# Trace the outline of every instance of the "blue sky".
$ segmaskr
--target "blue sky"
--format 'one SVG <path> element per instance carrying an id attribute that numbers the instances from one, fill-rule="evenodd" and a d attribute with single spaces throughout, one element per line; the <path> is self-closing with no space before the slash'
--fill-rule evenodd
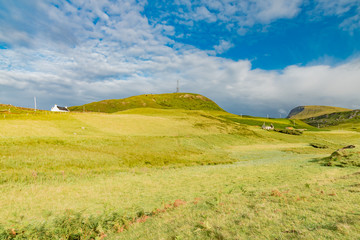
<path id="1" fill-rule="evenodd" d="M 194 21 L 188 17 L 180 17 L 180 21 L 186 19 L 190 24 L 179 23 L 179 15 L 167 13 L 180 9 L 186 12 L 192 11 L 197 12 L 196 8 L 200 8 L 207 5 L 196 3 L 191 6 L 191 10 L 186 5 L 177 3 L 165 4 L 161 1 L 151 1 L 145 8 L 144 12 L 152 24 L 161 21 L 166 21 L 174 27 L 175 35 L 172 39 L 178 42 L 191 45 L 203 50 L 211 50 L 222 41 L 228 42 L 229 50 L 217 52 L 218 56 L 234 60 L 249 59 L 252 63 L 252 68 L 259 68 L 268 70 L 281 69 L 293 64 L 302 65 L 312 64 L 316 61 L 329 61 L 333 64 L 344 60 L 360 51 L 360 31 L 345 31 L 347 26 L 339 27 L 347 19 L 358 14 L 358 1 L 344 1 L 343 7 L 349 8 L 345 14 L 324 14 L 319 18 L 322 11 L 319 5 L 313 2 L 294 1 L 295 5 L 287 6 L 293 9 L 289 11 L 289 15 L 281 17 L 271 20 L 254 22 L 254 20 L 239 26 L 239 22 L 231 28 L 226 27 L 235 22 L 236 17 L 228 17 L 227 21 L 216 21 L 216 14 L 222 13 L 214 9 L 214 19 L 210 20 Z M 251 18 L 255 16 L 244 16 L 238 20 Z M 239 29 L 245 31 L 239 33 Z M 273 12 L 274 16 L 278 12 Z M 277 1 L 281 3 L 286 1 Z M 357 28 L 360 26 L 352 26 Z M 189 35 L 184 37 L 181 35 Z"/>
<path id="2" fill-rule="evenodd" d="M 176 81 L 180 79 L 181 91 L 201 93 L 217 102 L 221 107 L 233 113 L 275 117 L 284 116 L 292 108 L 299 105 L 329 105 L 352 108 L 360 108 L 360 0 L 354 0 L 252 0 L 246 1 L 236 0 L 177 0 L 173 1 L 149 0 L 96 0 L 91 1 L 75 0 L 60 1 L 56 0 L 11 1 L 0 0 L 0 103 L 31 107 L 33 96 L 37 96 L 39 108 L 48 109 L 54 104 L 72 106 L 105 99 L 122 98 L 140 94 L 174 92 L 176 87 Z"/>

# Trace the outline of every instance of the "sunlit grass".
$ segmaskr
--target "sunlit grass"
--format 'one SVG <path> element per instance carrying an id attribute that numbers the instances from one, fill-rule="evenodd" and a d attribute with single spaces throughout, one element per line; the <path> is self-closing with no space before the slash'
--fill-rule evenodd
<path id="1" fill-rule="evenodd" d="M 15 236 L 27 238 L 64 239 L 81 236 L 86 238 L 129 239 L 236 239 L 248 238 L 349 239 L 359 238 L 359 168 L 326 167 L 313 160 L 327 156 L 340 147 L 351 144 L 360 145 L 359 133 L 347 131 L 306 131 L 300 137 L 263 130 L 221 116 L 239 117 L 221 112 L 201 111 L 134 109 L 114 114 L 88 113 L 54 114 L 41 112 L 36 115 L 19 114 L 0 120 L 0 172 L 0 239 Z M 164 207 L 178 199 L 187 203 L 170 209 Z M 329 149 L 317 149 L 310 146 L 313 142 L 328 145 Z M 157 214 L 151 214 L 156 209 L 164 209 Z M 287 120 L 278 120 L 285 125 Z"/>

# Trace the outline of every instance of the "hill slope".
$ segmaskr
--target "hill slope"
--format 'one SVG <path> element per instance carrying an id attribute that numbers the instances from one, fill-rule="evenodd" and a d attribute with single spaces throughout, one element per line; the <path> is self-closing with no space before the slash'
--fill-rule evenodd
<path id="1" fill-rule="evenodd" d="M 169 94 L 150 94 L 135 96 L 127 98 L 121 99 L 113 99 L 100 101 L 78 106 L 69 107 L 69 111 L 78 111 L 99 112 L 112 113 L 125 110 L 136 108 L 148 108 L 171 109 L 200 110 L 213 110 L 224 111 L 217 104 L 208 98 L 199 94 L 185 93 L 173 93 Z"/>
<path id="2" fill-rule="evenodd" d="M 338 107 L 327 106 L 309 105 L 307 106 L 299 106 L 291 110 L 287 118 L 296 119 L 305 119 L 319 116 L 332 113 L 337 112 L 351 111 L 351 109 L 342 108 Z"/>
<path id="3" fill-rule="evenodd" d="M 323 127 L 336 126 L 340 124 L 349 123 L 360 123 L 360 110 L 352 110 L 354 111 L 338 112 L 333 113 L 329 114 L 326 114 L 319 116 L 309 118 L 302 120 L 305 122 L 310 125 L 314 126 Z"/>

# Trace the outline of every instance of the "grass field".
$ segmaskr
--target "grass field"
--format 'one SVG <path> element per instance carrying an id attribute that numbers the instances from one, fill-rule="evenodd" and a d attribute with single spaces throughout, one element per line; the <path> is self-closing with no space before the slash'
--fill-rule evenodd
<path id="1" fill-rule="evenodd" d="M 337 149 L 350 144 L 360 146 L 360 133 L 350 129 L 340 130 L 316 131 L 297 119 L 294 126 L 309 129 L 300 136 L 296 136 L 261 130 L 258 123 L 271 122 L 279 127 L 292 126 L 294 122 L 286 119 L 280 120 L 236 116 L 222 111 L 155 109 L 133 109 L 112 114 L 98 113 L 76 113 L 64 114 L 44 112 L 19 112 L 15 114 L 3 113 L 0 122 L 0 239 L 360 239 L 360 184 L 360 169 L 355 167 L 342 168 L 322 166 L 318 159 L 328 156 Z M 314 142 L 327 145 L 327 149 L 316 149 L 309 145 Z"/>

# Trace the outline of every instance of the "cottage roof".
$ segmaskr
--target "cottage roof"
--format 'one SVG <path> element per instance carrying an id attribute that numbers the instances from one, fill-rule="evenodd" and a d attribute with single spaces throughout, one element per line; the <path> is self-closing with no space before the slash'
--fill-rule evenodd
<path id="1" fill-rule="evenodd" d="M 57 106 L 58 109 L 61 110 L 66 111 L 70 111 L 65 107 Z"/>

